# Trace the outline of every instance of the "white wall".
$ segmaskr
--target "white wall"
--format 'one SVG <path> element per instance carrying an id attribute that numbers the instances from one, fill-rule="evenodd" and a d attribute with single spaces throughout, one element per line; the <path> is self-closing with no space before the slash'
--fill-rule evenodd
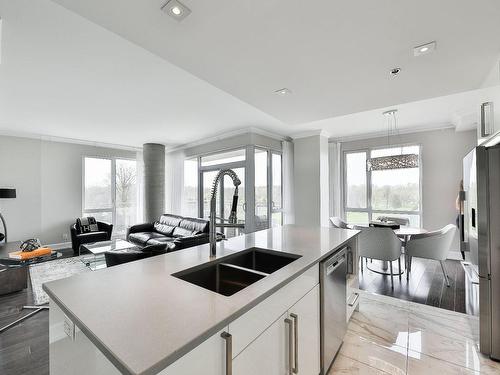
<path id="1" fill-rule="evenodd" d="M 431 230 L 440 228 L 450 223 L 455 224 L 457 213 L 455 207 L 455 201 L 458 193 L 459 183 L 462 178 L 462 159 L 476 144 L 476 131 L 457 132 L 452 129 L 422 132 L 401 135 L 398 142 L 420 144 L 422 148 L 422 206 L 423 210 L 422 221 L 423 228 Z M 383 146 L 387 144 L 387 137 L 381 137 L 342 143 L 342 152 L 366 148 Z M 454 249 L 458 250 L 458 236 L 454 245 Z"/>
<path id="2" fill-rule="evenodd" d="M 57 142 L 42 140 L 4 136 L 0 136 L 0 187 L 13 187 L 17 189 L 17 199 L 0 200 L 0 209 L 7 221 L 9 232 L 9 241 L 22 240 L 34 237 L 40 238 L 44 244 L 52 244 L 64 242 L 62 234 L 67 234 L 69 239 L 69 225 L 82 214 L 82 169 L 84 156 L 118 157 L 135 158 L 137 152 L 78 144 Z"/>

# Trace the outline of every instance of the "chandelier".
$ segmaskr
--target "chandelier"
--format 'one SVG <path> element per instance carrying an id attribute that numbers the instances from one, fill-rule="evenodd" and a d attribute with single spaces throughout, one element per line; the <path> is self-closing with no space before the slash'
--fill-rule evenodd
<path id="1" fill-rule="evenodd" d="M 416 168 L 419 166 L 419 155 L 415 154 L 403 154 L 403 148 L 400 146 L 400 154 L 394 155 L 371 158 L 367 160 L 367 171 L 386 170 Z M 397 110 L 393 109 L 382 113 L 387 119 L 387 141 L 389 148 L 390 146 L 391 135 L 397 136 L 398 134 L 396 116 Z"/>

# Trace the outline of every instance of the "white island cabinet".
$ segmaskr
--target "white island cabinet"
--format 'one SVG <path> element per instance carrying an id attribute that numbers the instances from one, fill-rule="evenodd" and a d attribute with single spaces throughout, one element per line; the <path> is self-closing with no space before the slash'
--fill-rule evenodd
<path id="1" fill-rule="evenodd" d="M 292 370 L 299 369 L 299 374 L 318 374 L 320 365 L 319 360 L 320 331 L 319 314 L 319 268 L 315 265 L 230 324 L 225 332 L 230 335 L 230 348 L 226 350 L 226 340 L 218 333 L 160 373 L 164 375 L 184 375 L 201 373 L 196 370 L 204 369 L 203 374 L 225 375 L 231 373 L 235 375 L 249 375 L 253 374 L 280 375 L 288 373 Z M 226 360 L 232 371 L 226 370 Z M 207 357 L 213 357 L 211 362 Z M 194 364 L 197 360 L 200 364 Z"/>
<path id="2" fill-rule="evenodd" d="M 347 321 L 358 304 L 357 293 L 357 260 L 356 231 L 324 227 L 304 227 L 291 225 L 266 230 L 233 238 L 221 244 L 215 261 L 208 255 L 208 246 L 199 246 L 106 269 L 44 284 L 44 289 L 50 297 L 49 333 L 50 347 L 50 375 L 194 375 L 248 375 L 252 374 L 281 375 L 318 375 L 320 371 L 320 346 L 321 338 L 320 315 L 320 262 L 345 248 L 349 247 L 346 299 L 337 303 L 347 306 Z M 185 281 L 174 275 L 180 272 L 213 262 L 224 262 L 236 253 L 250 248 L 273 249 L 298 256 L 295 260 L 231 295 L 220 294 Z"/>

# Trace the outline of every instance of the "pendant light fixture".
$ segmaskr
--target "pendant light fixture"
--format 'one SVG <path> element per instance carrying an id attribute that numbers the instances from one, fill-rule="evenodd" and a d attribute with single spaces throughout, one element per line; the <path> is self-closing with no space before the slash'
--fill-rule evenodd
<path id="1" fill-rule="evenodd" d="M 419 167 L 419 155 L 415 154 L 403 154 L 403 148 L 401 145 L 400 150 L 400 154 L 380 157 L 371 158 L 367 160 L 367 170 L 369 171 L 414 168 Z M 387 119 L 387 137 L 388 149 L 391 145 L 391 136 L 395 136 L 399 135 L 397 128 L 396 109 L 392 109 L 382 113 Z"/>

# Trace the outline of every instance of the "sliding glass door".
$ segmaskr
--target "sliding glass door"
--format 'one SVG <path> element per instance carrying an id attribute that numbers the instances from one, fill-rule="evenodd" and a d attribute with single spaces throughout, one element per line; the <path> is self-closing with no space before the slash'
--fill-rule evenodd
<path id="1" fill-rule="evenodd" d="M 250 145 L 242 148 L 226 151 L 185 160 L 184 167 L 184 183 L 183 214 L 192 214 L 192 206 L 198 204 L 198 217 L 208 218 L 210 213 L 210 194 L 213 182 L 218 172 L 224 169 L 233 169 L 241 180 L 237 210 L 237 221 L 246 225 L 244 230 L 225 229 L 224 233 L 229 236 L 261 230 L 273 226 L 282 225 L 282 159 L 281 152 Z M 231 179 L 226 176 L 220 185 L 217 193 L 216 210 L 216 216 L 219 222 L 227 223 L 232 206 L 234 187 Z M 193 193 L 197 188 L 198 196 L 194 197 Z"/>

